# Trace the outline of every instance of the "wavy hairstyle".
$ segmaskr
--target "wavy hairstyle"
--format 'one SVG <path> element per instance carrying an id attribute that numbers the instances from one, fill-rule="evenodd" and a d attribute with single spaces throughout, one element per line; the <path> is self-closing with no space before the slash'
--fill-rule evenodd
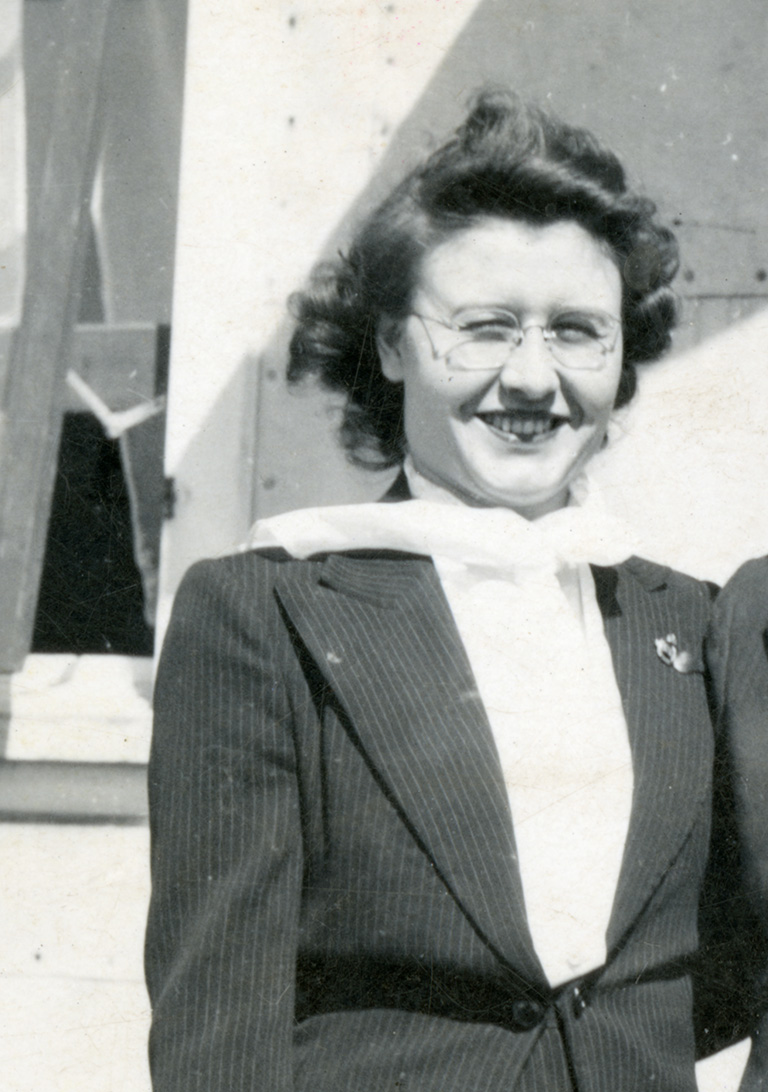
<path id="1" fill-rule="evenodd" d="M 324 386 L 347 396 L 339 434 L 353 462 L 376 469 L 401 463 L 407 448 L 403 428 L 403 388 L 383 376 L 376 348 L 376 332 L 383 317 L 400 321 L 408 314 L 424 257 L 444 240 L 485 217 L 501 217 L 537 225 L 574 220 L 607 247 L 622 276 L 623 369 L 615 406 L 626 405 L 636 390 L 636 365 L 656 358 L 668 348 L 677 315 L 676 297 L 670 286 L 678 267 L 678 249 L 673 233 L 656 221 L 655 203 L 629 189 L 621 162 L 586 130 L 571 126 L 539 108 L 525 105 L 511 91 L 481 91 L 456 134 L 413 170 L 362 223 L 347 253 L 314 269 L 308 288 L 290 299 L 297 324 L 291 341 L 288 379 L 292 383 L 312 373 Z"/>

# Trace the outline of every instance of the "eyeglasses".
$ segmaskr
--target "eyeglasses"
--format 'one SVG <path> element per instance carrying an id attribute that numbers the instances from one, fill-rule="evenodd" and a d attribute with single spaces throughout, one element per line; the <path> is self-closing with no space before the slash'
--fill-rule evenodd
<path id="1" fill-rule="evenodd" d="M 615 348 L 621 327 L 620 319 L 599 311 L 566 310 L 553 316 L 546 325 L 536 324 L 523 325 L 513 312 L 503 311 L 463 312 L 453 323 L 412 312 L 422 323 L 435 359 L 444 361 L 448 368 L 466 371 L 501 370 L 513 352 L 521 346 L 527 333 L 534 328 L 540 330 L 545 343 L 557 362 L 567 368 L 577 370 L 599 370 L 605 365 L 608 354 Z M 430 333 L 430 326 L 436 326 L 455 335 L 450 339 L 440 330 Z"/>

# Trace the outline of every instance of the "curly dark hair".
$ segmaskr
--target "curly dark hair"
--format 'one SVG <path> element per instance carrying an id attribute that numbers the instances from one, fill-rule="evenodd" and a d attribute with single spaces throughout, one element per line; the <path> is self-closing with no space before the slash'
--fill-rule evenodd
<path id="1" fill-rule="evenodd" d="M 347 395 L 340 437 L 353 462 L 374 468 L 396 465 L 405 457 L 402 385 L 389 382 L 382 373 L 376 346 L 376 332 L 383 317 L 400 320 L 408 314 L 424 257 L 447 238 L 485 217 L 502 217 L 542 226 L 564 220 L 575 221 L 607 246 L 622 276 L 623 369 L 615 406 L 626 405 L 636 390 L 636 365 L 657 358 L 668 348 L 677 315 L 676 297 L 670 286 L 678 267 L 678 248 L 673 232 L 656 221 L 656 204 L 629 189 L 621 162 L 588 131 L 571 126 L 539 108 L 525 105 L 511 91 L 481 91 L 456 134 L 410 173 L 362 223 L 347 254 L 315 268 L 308 289 L 290 300 L 297 323 L 291 342 L 288 378 L 291 383 L 313 373 L 328 388 Z"/>

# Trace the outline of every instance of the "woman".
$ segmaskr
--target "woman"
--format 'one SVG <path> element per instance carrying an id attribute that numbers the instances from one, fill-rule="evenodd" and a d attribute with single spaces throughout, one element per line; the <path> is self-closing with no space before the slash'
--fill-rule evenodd
<path id="1" fill-rule="evenodd" d="M 740 869 L 746 894 L 745 908 L 727 901 L 719 930 L 720 936 L 735 935 L 736 943 L 731 943 L 725 970 L 737 985 L 741 1006 L 748 1010 L 744 1026 L 755 1022 L 755 1015 L 768 1009 L 768 557 L 745 563 L 725 586 L 717 601 L 708 655 L 722 730 L 725 782 L 732 792 L 731 838 L 739 842 L 741 849 Z M 768 1088 L 768 1012 L 757 1023 L 752 1033 L 752 1049 L 739 1092 L 759 1092 Z"/>
<path id="2" fill-rule="evenodd" d="M 361 463 L 406 467 L 385 500 L 400 502 L 288 514 L 258 526 L 248 552 L 194 567 L 179 593 L 159 672 L 150 781 L 154 882 L 146 961 L 154 1008 L 152 1063 L 157 1090 L 320 1090 L 680 1090 L 695 1090 L 689 960 L 697 946 L 697 903 L 709 838 L 713 741 L 700 651 L 709 616 L 709 590 L 691 579 L 637 558 L 590 492 L 583 470 L 604 444 L 612 413 L 634 393 L 636 366 L 666 349 L 674 319 L 675 242 L 650 203 L 628 190 L 620 163 L 590 136 L 498 92 L 481 95 L 456 135 L 404 180 L 362 226 L 348 256 L 320 270 L 298 305 L 290 377 L 313 373 L 348 397 L 341 438 Z"/>

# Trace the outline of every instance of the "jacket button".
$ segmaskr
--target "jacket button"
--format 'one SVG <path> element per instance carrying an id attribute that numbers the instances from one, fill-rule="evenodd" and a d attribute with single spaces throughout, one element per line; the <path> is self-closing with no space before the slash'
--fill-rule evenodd
<path id="1" fill-rule="evenodd" d="M 543 1020 L 545 1012 L 544 1007 L 539 1003 L 533 1000 L 525 998 L 519 998 L 514 1001 L 511 1008 L 512 1021 L 516 1030 L 525 1031 L 532 1030 Z"/>
<path id="2" fill-rule="evenodd" d="M 587 1009 L 587 1001 L 582 991 L 578 986 L 574 986 L 571 995 L 571 1006 L 573 1015 L 575 1019 L 580 1018 Z"/>

